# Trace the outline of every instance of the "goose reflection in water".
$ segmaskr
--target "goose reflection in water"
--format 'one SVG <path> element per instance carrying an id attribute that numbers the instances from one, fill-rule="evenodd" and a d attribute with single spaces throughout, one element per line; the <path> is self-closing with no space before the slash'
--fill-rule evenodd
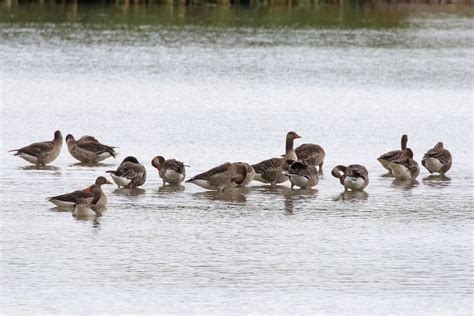
<path id="1" fill-rule="evenodd" d="M 284 209 L 286 215 L 294 215 L 295 203 L 296 201 L 296 204 L 309 198 L 313 198 L 317 196 L 318 190 L 314 189 L 293 189 L 286 187 L 282 187 L 282 191 L 284 198 Z"/>
<path id="2" fill-rule="evenodd" d="M 192 194 L 196 197 L 201 198 L 205 198 L 211 200 L 216 200 L 220 201 L 229 202 L 246 203 L 248 201 L 247 200 L 244 194 L 239 190 L 229 190 L 224 192 L 212 191 L 205 191 Z"/>
<path id="3" fill-rule="evenodd" d="M 448 177 L 444 175 L 431 175 L 422 179 L 424 184 L 434 187 L 444 187 L 449 186 L 451 182 L 451 178 Z"/>
<path id="4" fill-rule="evenodd" d="M 74 209 L 74 207 L 66 208 L 57 207 L 53 207 L 48 209 L 53 212 L 72 212 Z"/>
<path id="5" fill-rule="evenodd" d="M 99 229 L 100 227 L 100 217 L 81 217 L 71 216 L 78 222 L 91 222 L 94 229 Z"/>
<path id="6" fill-rule="evenodd" d="M 111 192 L 114 194 L 124 195 L 133 196 L 137 196 L 142 195 L 146 193 L 146 190 L 139 188 L 118 188 Z"/>
<path id="7" fill-rule="evenodd" d="M 185 187 L 182 185 L 162 185 L 164 186 L 160 186 L 158 189 L 159 192 L 181 192 L 185 190 Z"/>
<path id="8" fill-rule="evenodd" d="M 405 190 L 409 190 L 419 185 L 419 183 L 418 181 L 413 179 L 409 180 L 400 180 L 396 179 L 392 182 L 392 186 L 400 188 Z"/>
<path id="9" fill-rule="evenodd" d="M 368 200 L 369 195 L 367 192 L 363 191 L 344 191 L 333 200 L 335 201 L 364 201 Z"/>
<path id="10" fill-rule="evenodd" d="M 258 185 L 260 186 L 255 186 L 249 187 L 250 190 L 258 192 L 280 193 L 282 193 L 286 190 L 291 190 L 291 189 L 285 186 L 281 185 L 270 186 L 268 185 Z"/>
<path id="11" fill-rule="evenodd" d="M 27 166 L 20 167 L 17 169 L 24 170 L 40 170 L 51 171 L 55 171 L 60 170 L 60 168 L 55 166 L 49 165 L 42 166 L 40 165 L 29 165 Z"/>
<path id="12" fill-rule="evenodd" d="M 77 162 L 79 163 L 70 164 L 70 167 L 111 167 L 115 166 L 115 164 L 107 163 L 85 163 Z"/>

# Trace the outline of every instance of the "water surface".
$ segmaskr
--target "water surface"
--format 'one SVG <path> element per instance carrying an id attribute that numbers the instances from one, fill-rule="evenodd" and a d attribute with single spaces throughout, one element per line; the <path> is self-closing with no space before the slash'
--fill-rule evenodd
<path id="1" fill-rule="evenodd" d="M 373 9 L 326 7 L 326 15 L 317 7 L 295 16 L 281 10 L 286 19 L 275 19 L 276 9 L 261 9 L 266 19 L 250 18 L 259 11 L 215 8 L 207 10 L 208 21 L 200 19 L 196 9 L 187 9 L 184 22 L 166 7 L 118 11 L 121 7 L 105 7 L 98 11 L 82 7 L 62 9 L 39 6 L 35 15 L 22 6 L 0 11 L 0 44 L 2 105 L 1 178 L 2 182 L 1 305 L 5 313 L 164 313 L 239 314 L 243 313 L 310 314 L 404 314 L 455 315 L 472 314 L 472 284 L 473 134 L 472 97 L 473 41 L 471 8 L 391 6 Z M 314 191 L 290 191 L 288 183 L 273 191 L 254 182 L 249 189 L 222 195 L 187 184 L 183 190 L 165 189 L 149 162 L 156 155 L 175 157 L 192 166 L 187 171 L 189 177 L 225 161 L 244 161 L 252 163 L 284 153 L 284 136 L 292 129 L 304 137 L 300 141 L 318 143 L 326 149 L 325 173 Z M 80 221 L 52 207 L 46 197 L 86 187 L 128 155 L 134 155 L 148 167 L 148 180 L 141 190 L 126 193 L 111 186 L 104 188 L 110 200 L 107 212 L 96 221 Z M 91 133 L 107 144 L 119 146 L 120 156 L 95 167 L 78 166 L 65 147 L 51 169 L 36 169 L 6 151 L 36 141 L 52 139 L 55 128 L 78 136 Z M 453 153 L 454 165 L 445 180 L 431 179 L 424 168 L 415 183 L 400 183 L 385 176 L 375 157 L 397 147 L 402 133 L 407 133 L 417 161 L 439 140 Z M 329 174 L 333 165 L 359 163 L 369 169 L 370 181 L 365 194 L 344 194 L 341 184 Z M 351 20 L 340 20 L 340 12 L 355 17 Z"/>

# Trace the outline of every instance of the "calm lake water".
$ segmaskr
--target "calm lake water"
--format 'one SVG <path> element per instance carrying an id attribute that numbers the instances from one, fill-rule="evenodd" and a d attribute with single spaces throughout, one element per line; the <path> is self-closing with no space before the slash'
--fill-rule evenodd
<path id="1" fill-rule="evenodd" d="M 323 5 L 305 9 L 192 7 L 91 7 L 34 5 L 10 7 L 0 6 L 1 114 L 1 309 L 3 313 L 111 313 L 242 314 L 471 315 L 473 294 L 472 263 L 473 157 L 473 16 L 471 7 L 398 5 L 367 7 L 343 7 Z M 228 160 L 253 163 L 284 153 L 284 136 L 292 129 L 304 137 L 297 144 L 308 142 L 321 144 L 326 150 L 325 174 L 313 192 L 290 191 L 288 182 L 274 191 L 254 183 L 244 191 L 218 195 L 190 184 L 181 191 L 165 189 L 149 162 L 156 154 L 178 158 L 191 166 L 187 171 L 189 177 Z M 109 201 L 107 213 L 96 221 L 80 221 L 52 207 L 45 197 L 83 188 L 114 167 L 127 155 L 135 155 L 148 169 L 148 179 L 141 191 L 121 192 L 110 186 L 105 188 Z M 78 136 L 88 134 L 119 148 L 120 156 L 96 167 L 79 167 L 64 147 L 52 170 L 36 170 L 6 150 L 52 138 L 55 129 Z M 386 151 L 398 148 L 401 134 L 407 133 L 417 161 L 437 142 L 442 140 L 455 159 L 447 181 L 430 181 L 424 168 L 415 184 L 398 183 L 387 177 L 375 158 Z M 333 165 L 359 163 L 369 169 L 370 183 L 364 195 L 346 196 L 340 183 L 329 174 Z"/>

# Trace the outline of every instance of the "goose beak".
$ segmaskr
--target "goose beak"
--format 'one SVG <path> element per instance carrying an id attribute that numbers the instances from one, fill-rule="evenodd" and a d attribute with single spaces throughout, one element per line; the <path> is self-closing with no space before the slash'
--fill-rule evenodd
<path id="1" fill-rule="evenodd" d="M 107 178 L 105 183 L 108 184 L 112 184 L 114 183 L 110 182 Z"/>
<path id="2" fill-rule="evenodd" d="M 295 139 L 302 138 L 300 135 L 296 134 L 295 137 Z"/>

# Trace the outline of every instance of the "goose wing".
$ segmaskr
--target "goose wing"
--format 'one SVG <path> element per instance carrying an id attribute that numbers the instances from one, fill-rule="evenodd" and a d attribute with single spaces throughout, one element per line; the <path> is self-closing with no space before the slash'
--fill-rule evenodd
<path id="1" fill-rule="evenodd" d="M 365 180 L 369 179 L 368 178 L 368 172 L 366 168 L 364 166 L 360 165 L 349 165 L 346 169 L 345 173 L 347 177 L 359 177 L 364 179 Z"/>
<path id="2" fill-rule="evenodd" d="M 184 174 L 185 172 L 185 167 L 183 163 L 174 159 L 168 159 L 170 160 L 166 160 L 163 164 L 163 168 L 167 170 L 172 170 L 179 173 Z"/>
<path id="3" fill-rule="evenodd" d="M 268 182 L 272 182 L 276 181 L 282 176 L 282 172 L 284 171 L 283 167 L 287 167 L 284 169 L 287 170 L 288 168 L 288 164 L 286 164 L 284 159 L 280 158 L 272 158 L 263 161 L 259 163 L 252 165 L 256 173 L 260 175 L 262 179 Z"/>
<path id="4" fill-rule="evenodd" d="M 299 176 L 304 177 L 307 179 L 309 179 L 312 177 L 316 175 L 317 177 L 317 171 L 314 165 L 308 165 L 308 164 L 302 161 L 296 161 L 291 164 L 287 173 L 290 175 L 295 175 Z"/>
<path id="5" fill-rule="evenodd" d="M 99 143 L 99 142 L 95 137 L 87 135 L 82 136 L 80 139 L 79 138 L 77 142 L 83 142 L 90 141 Z"/>
<path id="6" fill-rule="evenodd" d="M 114 149 L 110 146 L 105 145 L 98 142 L 92 141 L 81 141 L 76 143 L 79 148 L 95 153 L 97 155 L 107 152 L 108 154 L 109 152 L 111 156 L 115 158 L 116 153 Z"/>
<path id="7" fill-rule="evenodd" d="M 11 150 L 13 151 L 17 151 L 16 156 L 20 153 L 22 153 L 37 157 L 43 153 L 51 151 L 54 147 L 54 146 L 53 142 L 49 141 L 44 141 L 46 142 L 40 142 L 34 143 L 16 150 Z"/>
<path id="8" fill-rule="evenodd" d="M 400 150 L 395 150 L 388 152 L 380 156 L 379 159 L 381 159 L 389 161 L 394 162 L 398 160 L 403 159 L 406 155 L 404 151 Z"/>
<path id="9" fill-rule="evenodd" d="M 74 202 L 78 199 L 92 199 L 95 197 L 95 193 L 89 191 L 77 190 L 76 191 L 69 193 L 56 196 L 47 198 L 50 200 L 57 200 L 70 202 Z"/>
<path id="10" fill-rule="evenodd" d="M 128 179 L 132 179 L 137 176 L 138 175 L 136 174 L 141 172 L 141 168 L 139 168 L 140 165 L 135 163 L 129 162 L 123 162 L 117 169 L 114 173 L 116 176 L 123 177 Z"/>
<path id="11" fill-rule="evenodd" d="M 252 165 L 256 173 L 262 174 L 268 171 L 269 170 L 282 167 L 284 160 L 285 159 L 279 158 L 273 158 L 262 161 L 259 163 Z"/>
<path id="12" fill-rule="evenodd" d="M 318 145 L 314 144 L 302 144 L 295 149 L 295 152 L 299 160 L 303 161 L 310 165 L 318 165 L 322 163 L 324 159 L 325 155 L 325 153 L 322 147 Z"/>
<path id="13" fill-rule="evenodd" d="M 206 180 L 210 182 L 211 178 L 215 178 L 222 174 L 233 171 L 232 170 L 232 164 L 230 163 L 224 163 L 205 172 L 197 175 L 187 181 L 196 180 Z"/>
<path id="14" fill-rule="evenodd" d="M 448 150 L 441 148 L 432 148 L 424 155 L 422 160 L 422 164 L 425 165 L 425 160 L 432 158 L 438 159 L 443 165 L 451 164 L 452 162 L 452 158 L 450 153 Z"/>

